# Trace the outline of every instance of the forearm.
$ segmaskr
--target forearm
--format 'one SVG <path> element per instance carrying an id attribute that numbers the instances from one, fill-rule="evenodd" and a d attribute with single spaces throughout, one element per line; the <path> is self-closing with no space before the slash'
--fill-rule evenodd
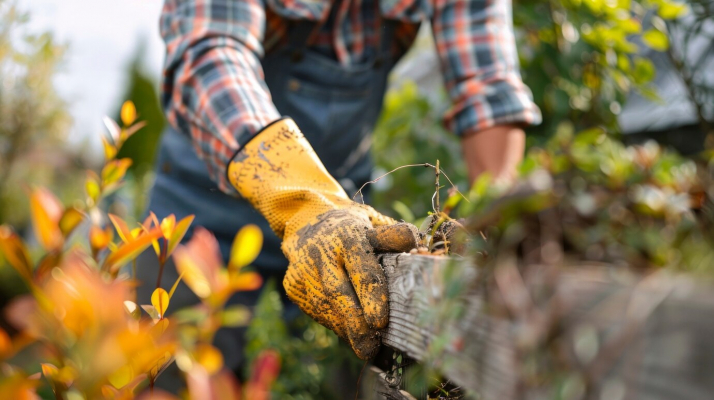
<path id="1" fill-rule="evenodd" d="M 280 116 L 273 103 L 264 81 L 262 68 L 259 57 L 263 50 L 261 45 L 264 14 L 262 3 L 256 0 L 166 0 L 162 14 L 161 33 L 166 43 L 167 53 L 162 85 L 162 103 L 169 123 L 182 133 L 190 135 L 198 156 L 206 162 L 210 176 L 224 192 L 235 194 L 235 189 L 225 180 L 225 170 L 228 162 L 238 148 L 266 125 Z M 222 11 L 205 14 L 208 9 Z"/>
<path id="2" fill-rule="evenodd" d="M 510 181 L 516 177 L 517 167 L 522 160 L 525 148 L 525 133 L 520 127 L 513 125 L 498 125 L 478 131 L 469 132 L 462 136 L 462 149 L 470 180 L 472 183 L 481 173 L 489 172 L 495 181 Z"/>

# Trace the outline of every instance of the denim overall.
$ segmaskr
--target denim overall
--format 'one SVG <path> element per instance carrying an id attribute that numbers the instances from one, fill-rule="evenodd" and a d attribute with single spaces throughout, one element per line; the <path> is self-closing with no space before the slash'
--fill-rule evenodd
<path id="1" fill-rule="evenodd" d="M 388 74 L 396 61 L 391 53 L 393 39 L 394 23 L 390 21 L 383 24 L 381 46 L 363 65 L 343 66 L 333 59 L 308 48 L 308 41 L 316 26 L 314 22 L 296 21 L 288 32 L 288 45 L 266 55 L 262 62 L 266 82 L 272 95 L 272 99 L 279 112 L 294 119 L 328 170 L 340 183 L 350 196 L 369 179 L 373 165 L 369 151 L 372 131 L 381 110 Z M 155 183 L 150 195 L 149 207 L 160 219 L 172 213 L 178 218 L 195 213 L 193 227 L 201 226 L 213 232 L 219 242 L 224 261 L 228 258 L 229 250 L 236 232 L 246 224 L 255 224 L 262 228 L 265 238 L 262 252 L 253 264 L 265 279 L 273 277 L 281 289 L 283 275 L 288 263 L 280 248 L 280 240 L 271 230 L 266 220 L 245 201 L 222 193 L 209 177 L 206 166 L 197 156 L 187 133 L 180 133 L 170 128 L 163 135 L 160 146 Z M 222 350 L 227 367 L 237 368 L 242 360 L 242 330 L 222 329 L 216 337 L 216 345 Z M 156 261 L 146 260 L 146 268 L 138 268 L 139 279 L 145 283 L 139 291 L 139 301 L 148 299 L 153 288 L 157 272 Z M 198 301 L 184 285 L 180 286 L 171 302 L 174 310 Z M 232 302 L 253 306 L 257 298 L 257 292 L 237 293 Z M 162 286 L 168 287 L 178 278 L 174 266 L 167 263 L 163 274 Z"/>

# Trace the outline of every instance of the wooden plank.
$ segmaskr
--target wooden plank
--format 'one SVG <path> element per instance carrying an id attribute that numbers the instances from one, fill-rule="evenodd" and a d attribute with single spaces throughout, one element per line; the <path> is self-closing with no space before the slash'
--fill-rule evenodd
<path id="1" fill-rule="evenodd" d="M 389 283 L 390 301 L 390 324 L 383 334 L 383 343 L 417 360 L 438 366 L 447 378 L 485 399 L 549 399 L 565 392 L 574 398 L 641 399 L 711 399 L 714 395 L 714 291 L 711 286 L 696 282 L 690 278 L 661 272 L 647 276 L 625 273 L 619 268 L 597 265 L 557 268 L 545 266 L 516 267 L 515 260 L 503 260 L 491 277 L 479 276 L 477 269 L 466 261 L 437 257 L 402 254 L 383 256 L 381 260 Z"/>

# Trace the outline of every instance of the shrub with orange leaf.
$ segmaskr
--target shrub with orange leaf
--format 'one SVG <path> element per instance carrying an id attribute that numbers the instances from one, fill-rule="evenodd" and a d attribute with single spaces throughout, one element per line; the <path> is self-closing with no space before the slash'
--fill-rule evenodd
<path id="1" fill-rule="evenodd" d="M 103 211 L 107 196 L 121 187 L 131 160 L 115 158 L 124 142 L 144 125 L 136 122 L 136 108 L 128 101 L 121 110 L 122 126 L 105 117 L 109 136 L 103 138 L 106 161 L 99 175 L 89 170 L 86 185 L 87 197 L 67 208 L 46 188 L 32 188 L 29 193 L 34 235 L 40 247 L 37 252 L 30 252 L 23 239 L 9 226 L 0 226 L 0 254 L 20 274 L 31 293 L 15 300 L 5 313 L 17 332 L 11 336 L 0 330 L 0 398 L 36 398 L 37 393 L 51 391 L 56 398 L 98 398 L 129 399 L 152 387 L 156 379 L 174 361 L 184 374 L 190 398 L 241 398 L 240 386 L 231 372 L 224 369 L 222 354 L 211 344 L 216 331 L 223 326 L 246 323 L 245 314 L 224 308 L 226 301 L 237 291 L 258 289 L 262 282 L 259 274 L 241 270 L 256 258 L 262 244 L 261 230 L 253 226 L 246 227 L 236 235 L 228 268 L 223 265 L 215 236 L 199 226 L 188 244 L 180 245 L 194 219 L 192 215 L 179 220 L 172 214 L 160 221 L 153 213 L 143 222 L 130 224 L 120 217 Z M 156 288 L 149 304 L 138 305 L 135 300 L 136 258 L 150 247 L 156 252 L 159 262 Z M 182 279 L 202 301 L 195 308 L 200 318 L 175 318 L 168 316 L 171 299 Z M 173 257 L 180 275 L 169 290 L 161 286 L 161 276 L 166 260 Z M 268 380 L 261 378 L 260 385 L 248 384 L 249 393 L 266 392 L 280 366 L 274 363 Z M 130 272 L 123 267 L 132 264 Z M 162 393 L 161 398 L 173 398 Z"/>

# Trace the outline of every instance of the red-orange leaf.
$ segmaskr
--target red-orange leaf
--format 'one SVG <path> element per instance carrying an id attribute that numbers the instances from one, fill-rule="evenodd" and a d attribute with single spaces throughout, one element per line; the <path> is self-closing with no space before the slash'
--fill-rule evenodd
<path id="1" fill-rule="evenodd" d="M 97 252 L 106 248 L 111 241 L 113 237 L 113 233 L 110 227 L 103 229 L 95 225 L 90 228 L 89 236 L 90 240 L 90 244 L 93 251 Z"/>
<path id="2" fill-rule="evenodd" d="M 235 291 L 246 291 L 257 290 L 262 284 L 262 278 L 259 273 L 253 272 L 242 272 L 238 274 L 230 274 L 230 287 Z"/>
<path id="3" fill-rule="evenodd" d="M 150 231 L 129 242 L 122 245 L 114 252 L 109 255 L 105 261 L 105 268 L 109 269 L 111 272 L 115 272 L 122 266 L 129 261 L 135 258 L 149 246 L 151 245 L 152 241 L 157 239 L 162 236 L 161 229 L 155 228 Z"/>
<path id="4" fill-rule="evenodd" d="M 28 281 L 32 280 L 32 266 L 30 260 L 29 254 L 25 246 L 20 237 L 7 226 L 3 225 L 0 228 L 0 250 L 7 261 L 22 277 Z"/>
<path id="5" fill-rule="evenodd" d="M 45 189 L 41 188 L 32 191 L 30 198 L 30 206 L 33 226 L 37 239 L 44 248 L 49 251 L 59 250 L 63 244 L 63 237 L 59 225 L 62 214 L 62 207 L 60 202 L 52 193 Z"/>
<path id="6" fill-rule="evenodd" d="M 108 216 L 110 220 L 114 226 L 118 234 L 122 241 L 126 243 L 132 240 L 132 236 L 131 231 L 125 221 L 119 217 L 113 214 L 109 213 Z"/>

